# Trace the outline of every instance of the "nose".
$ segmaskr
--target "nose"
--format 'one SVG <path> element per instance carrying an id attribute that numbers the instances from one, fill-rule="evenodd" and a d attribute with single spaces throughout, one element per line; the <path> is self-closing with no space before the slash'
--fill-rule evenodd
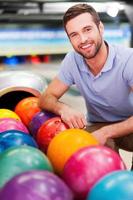
<path id="1" fill-rule="evenodd" d="M 87 40 L 87 35 L 82 33 L 81 35 L 80 33 L 80 39 L 81 43 L 85 43 Z"/>

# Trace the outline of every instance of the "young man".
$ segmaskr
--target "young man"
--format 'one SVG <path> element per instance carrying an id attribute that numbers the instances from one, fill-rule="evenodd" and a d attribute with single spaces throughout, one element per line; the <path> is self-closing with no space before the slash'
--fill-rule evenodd
<path id="1" fill-rule="evenodd" d="M 133 151 L 133 108 L 132 104 L 129 100 L 133 99 L 132 95 L 133 85 L 133 49 L 111 45 L 103 40 L 104 27 L 96 11 L 90 6 L 86 4 L 77 4 L 66 11 L 63 20 L 65 30 L 73 47 L 74 51 L 67 54 L 64 59 L 59 73 L 49 85 L 47 89 L 40 98 L 40 107 L 53 112 L 61 116 L 62 120 L 69 125 L 70 128 L 84 128 L 88 122 L 93 122 L 92 126 L 88 126 L 87 130 L 91 131 L 94 136 L 99 140 L 100 144 L 106 144 L 109 138 L 113 138 L 118 146 L 129 151 Z M 85 100 L 88 113 L 87 118 L 82 114 L 62 102 L 59 101 L 60 97 L 67 91 L 72 84 L 76 84 L 77 87 Z"/>

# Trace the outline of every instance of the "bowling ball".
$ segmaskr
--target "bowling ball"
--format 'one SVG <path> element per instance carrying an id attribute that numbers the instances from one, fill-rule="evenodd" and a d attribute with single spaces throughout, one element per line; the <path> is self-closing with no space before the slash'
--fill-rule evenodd
<path id="1" fill-rule="evenodd" d="M 132 200 L 133 198 L 133 172 L 131 171 L 125 170 L 121 170 L 123 171 L 116 171 L 109 174 L 105 176 L 96 183 L 88 195 L 87 200 L 104 200 L 104 199 L 108 200 L 112 200 L 112 198 L 115 200 Z"/>
<path id="2" fill-rule="evenodd" d="M 91 189 L 96 183 L 99 180 L 104 176 L 113 171 L 126 169 L 126 167 L 123 161 L 119 155 L 118 153 L 117 153 L 108 147 L 96 145 L 98 146 L 94 146 L 86 147 L 81 149 L 71 156 L 69 160 L 65 164 L 62 176 L 65 181 L 68 185 L 73 191 L 77 197 L 77 199 L 85 199 L 88 193 Z"/>
<path id="3" fill-rule="evenodd" d="M 59 177 L 52 173 L 47 171 L 37 170 L 32 170 L 30 171 L 21 173 L 10 180 L 2 189 L 0 193 L 0 199 L 3 200 L 10 200 L 8 199 L 17 200 L 33 200 L 31 199 L 38 200 L 73 200 L 73 195 L 71 191 L 65 183 Z"/>
<path id="4" fill-rule="evenodd" d="M 26 145 L 32 146 L 36 148 L 38 148 L 38 146 L 36 142 L 29 134 L 25 134 L 24 132 L 17 130 L 7 130 L 9 131 L 2 132 L 0 135 L 0 153 L 1 153 L 7 149 L 14 146 L 15 148 L 15 146 Z"/>
<path id="5" fill-rule="evenodd" d="M 36 97 L 29 97 L 25 98 L 19 101 L 15 107 L 15 113 L 17 113 L 21 119 L 23 123 L 24 123 L 27 127 L 29 123 L 32 119 L 35 114 L 40 111 L 40 109 L 38 105 L 38 98 Z"/>
<path id="6" fill-rule="evenodd" d="M 0 133 L 8 130 L 19 130 L 26 133 L 30 133 L 29 132 L 27 128 L 23 123 L 22 121 L 12 118 L 0 118 Z"/>
<path id="7" fill-rule="evenodd" d="M 37 113 L 33 116 L 33 117 L 31 121 L 29 123 L 28 127 L 30 131 L 30 132 L 33 136 L 35 139 L 36 137 L 37 132 L 43 123 L 44 123 L 49 119 L 56 116 L 55 114 L 47 111 L 41 111 Z"/>
<path id="8" fill-rule="evenodd" d="M 78 150 L 86 146 L 93 145 L 98 145 L 98 141 L 94 138 L 94 136 L 86 131 L 79 129 L 68 129 L 66 130 L 65 130 L 56 135 L 51 141 L 48 147 L 47 154 L 53 166 L 55 171 L 57 174 L 61 174 L 64 166 L 69 157 Z"/>
<path id="9" fill-rule="evenodd" d="M 19 114 L 18 116 L 14 111 L 7 109 L 0 109 L 0 118 L 14 118 L 21 121 L 20 116 L 19 118 Z"/>
<path id="10" fill-rule="evenodd" d="M 4 186 L 6 182 L 7 182 L 12 178 L 17 175 L 25 171 L 34 170 L 38 169 L 39 170 L 44 170 L 53 171 L 52 166 L 50 162 L 46 156 L 38 149 L 30 146 L 26 146 L 22 145 L 23 146 L 16 147 L 12 147 L 6 150 L 2 153 L 0 155 L 0 188 Z"/>
<path id="11" fill-rule="evenodd" d="M 3 60 L 4 64 L 8 65 L 8 68 L 10 66 L 11 67 L 15 67 L 17 65 L 18 67 L 19 61 L 19 60 L 17 56 L 12 56 L 8 57 L 5 57 Z"/>
<path id="12" fill-rule="evenodd" d="M 54 137 L 56 135 L 62 131 L 63 131 L 69 128 L 68 125 L 67 125 L 62 121 L 60 117 L 53 117 L 53 118 L 46 121 L 39 129 L 37 133 L 37 135 L 36 140 L 38 144 L 40 149 L 44 152 L 46 152 L 49 145 L 49 144 Z"/>

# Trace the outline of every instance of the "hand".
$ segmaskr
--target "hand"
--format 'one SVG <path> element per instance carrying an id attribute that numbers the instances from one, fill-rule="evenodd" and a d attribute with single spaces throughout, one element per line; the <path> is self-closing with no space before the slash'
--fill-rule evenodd
<path id="1" fill-rule="evenodd" d="M 87 122 L 84 115 L 81 113 L 67 106 L 64 106 L 61 111 L 60 113 L 61 117 L 62 120 L 71 128 L 78 128 L 82 129 L 83 128 L 87 125 Z"/>
<path id="2" fill-rule="evenodd" d="M 105 127 L 103 127 L 93 132 L 92 133 L 93 136 L 98 140 L 101 145 L 103 145 L 107 142 L 108 136 L 107 138 L 108 134 L 107 134 L 109 130 L 108 129 L 107 127 L 109 127 L 107 126 Z"/>

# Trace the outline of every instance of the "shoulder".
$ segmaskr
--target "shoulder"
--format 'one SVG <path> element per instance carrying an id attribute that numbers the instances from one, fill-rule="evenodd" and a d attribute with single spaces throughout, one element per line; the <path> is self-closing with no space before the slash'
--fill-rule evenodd
<path id="1" fill-rule="evenodd" d="M 133 59 L 133 48 L 130 47 L 126 47 L 121 45 L 112 45 L 113 48 L 117 59 L 119 59 L 124 62 L 127 62 L 130 58 Z"/>
<path id="2" fill-rule="evenodd" d="M 64 58 L 62 62 L 61 63 L 61 68 L 70 69 L 70 71 L 77 70 L 83 61 L 83 60 L 82 56 L 74 51 L 67 53 Z"/>
<path id="3" fill-rule="evenodd" d="M 64 60 L 70 60 L 76 62 L 80 62 L 83 58 L 81 55 L 74 51 L 70 51 L 72 52 L 67 53 L 65 56 Z"/>
<path id="4" fill-rule="evenodd" d="M 115 64 L 119 67 L 119 71 L 121 69 L 122 74 L 123 78 L 127 81 L 129 85 L 132 85 L 133 84 L 132 80 L 133 76 L 133 48 L 115 45 L 112 47 L 114 47 L 115 55 L 115 60 L 114 64 L 117 63 Z"/>
<path id="5" fill-rule="evenodd" d="M 61 64 L 60 69 L 60 74 L 63 73 L 61 74 L 65 74 L 69 76 L 73 76 L 72 77 L 76 75 L 74 74 L 79 74 L 80 72 L 80 68 L 82 63 L 83 65 L 83 57 L 79 54 L 74 51 L 67 53 L 64 58 Z"/>

